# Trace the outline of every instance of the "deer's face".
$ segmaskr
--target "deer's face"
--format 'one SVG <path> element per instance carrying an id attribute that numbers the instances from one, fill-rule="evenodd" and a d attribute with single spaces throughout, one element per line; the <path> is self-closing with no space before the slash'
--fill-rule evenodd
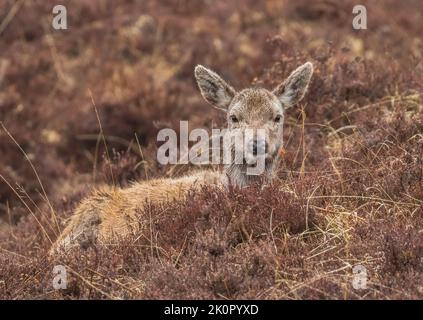
<path id="1" fill-rule="evenodd" d="M 243 144 L 241 148 L 231 148 L 236 151 L 243 154 L 238 157 L 243 157 L 243 162 L 247 165 L 253 166 L 257 164 L 258 157 L 264 157 L 264 161 L 270 161 L 274 159 L 283 142 L 283 131 L 284 109 L 278 98 L 272 93 L 264 89 L 245 89 L 235 95 L 229 106 L 227 114 L 228 128 L 230 133 L 234 136 L 241 135 Z M 235 143 L 234 139 L 231 143 Z"/>
<path id="2" fill-rule="evenodd" d="M 271 92 L 262 88 L 250 88 L 237 92 L 214 72 L 202 66 L 196 66 L 195 74 L 202 96 L 213 106 L 226 112 L 229 132 L 235 135 L 242 135 L 242 140 L 232 140 L 231 149 L 239 153 L 238 158 L 242 156 L 242 164 L 249 166 L 254 166 L 260 157 L 271 163 L 276 156 L 283 143 L 283 131 L 284 111 L 299 102 L 305 94 L 313 72 L 312 64 L 308 62 L 298 68 L 283 82 Z M 243 144 L 242 148 L 234 148 L 239 141 Z"/>

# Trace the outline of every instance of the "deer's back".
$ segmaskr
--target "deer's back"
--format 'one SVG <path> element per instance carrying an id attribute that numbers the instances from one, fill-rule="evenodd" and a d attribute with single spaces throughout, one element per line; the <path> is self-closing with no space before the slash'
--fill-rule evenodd
<path id="1" fill-rule="evenodd" d="M 53 253 L 60 248 L 66 250 L 75 246 L 87 247 L 97 242 L 106 243 L 113 241 L 117 238 L 126 236 L 144 227 L 148 221 L 147 219 L 138 219 L 147 204 L 162 205 L 170 201 L 184 200 L 190 190 L 194 190 L 206 185 L 224 186 L 225 178 L 219 171 L 209 171 L 200 171 L 196 173 L 175 179 L 160 179 L 138 182 L 127 188 L 109 187 L 104 187 L 93 192 L 93 194 L 82 201 L 76 209 L 67 226 L 57 240 L 52 249 Z"/>

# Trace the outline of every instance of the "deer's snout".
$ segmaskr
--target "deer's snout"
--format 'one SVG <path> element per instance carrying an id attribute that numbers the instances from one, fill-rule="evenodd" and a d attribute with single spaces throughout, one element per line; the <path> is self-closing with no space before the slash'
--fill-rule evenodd
<path id="1" fill-rule="evenodd" d="M 254 140 L 250 140 L 248 144 L 248 148 L 249 152 L 253 154 L 255 156 L 259 155 L 263 155 L 267 153 L 268 149 L 268 143 L 263 139 L 252 139 Z"/>

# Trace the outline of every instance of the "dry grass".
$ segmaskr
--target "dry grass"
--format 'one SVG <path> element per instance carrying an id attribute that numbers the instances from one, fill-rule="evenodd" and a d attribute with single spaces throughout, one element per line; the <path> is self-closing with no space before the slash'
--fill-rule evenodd
<path id="1" fill-rule="evenodd" d="M 0 87 L 0 227 L 0 298 L 71 299 L 95 298 L 114 299 L 140 298 L 287 299 L 423 299 L 423 70 L 422 59 L 423 9 L 420 1 L 365 1 L 369 16 L 368 31 L 351 31 L 352 1 L 295 2 L 269 1 L 262 3 L 244 0 L 242 6 L 224 1 L 125 1 L 120 4 L 110 1 L 76 1 L 69 5 L 71 31 L 53 32 L 46 26 L 54 1 L 26 2 L 3 1 L 0 5 L 0 63 L 2 67 Z M 179 120 L 189 120 L 192 127 L 221 127 L 224 123 L 223 116 L 203 102 L 193 80 L 193 67 L 199 63 L 213 67 L 238 88 L 249 85 L 276 86 L 292 69 L 307 60 L 314 62 L 315 72 L 309 92 L 300 106 L 288 111 L 285 129 L 285 154 L 276 181 L 263 189 L 257 186 L 224 193 L 209 188 L 193 195 L 186 202 L 170 204 L 164 208 L 150 207 L 139 215 L 150 220 L 149 228 L 113 246 L 76 252 L 56 260 L 46 259 L 48 249 L 76 205 L 93 188 L 105 183 L 127 186 L 131 181 L 184 173 L 189 167 L 163 168 L 155 162 L 156 134 L 163 127 L 179 128 Z M 69 282 L 67 290 L 53 290 L 53 266 L 58 264 L 67 266 Z M 364 265 L 368 272 L 367 290 L 355 290 L 352 286 L 354 265 Z"/>

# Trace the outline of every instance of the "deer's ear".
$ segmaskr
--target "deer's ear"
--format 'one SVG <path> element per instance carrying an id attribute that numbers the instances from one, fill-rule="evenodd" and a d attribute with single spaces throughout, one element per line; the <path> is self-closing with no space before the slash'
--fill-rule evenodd
<path id="1" fill-rule="evenodd" d="M 286 80 L 277 87 L 275 89 L 273 92 L 279 99 L 284 107 L 284 108 L 288 108 L 293 106 L 299 102 L 304 96 L 307 90 L 311 77 L 313 73 L 313 66 L 311 62 L 308 62 L 294 70 Z"/>
<path id="2" fill-rule="evenodd" d="M 214 72 L 198 64 L 195 69 L 195 77 L 197 81 L 199 88 L 204 99 L 215 107 L 222 110 L 226 111 L 229 105 L 236 93 L 234 89 L 228 84 L 218 75 Z"/>

